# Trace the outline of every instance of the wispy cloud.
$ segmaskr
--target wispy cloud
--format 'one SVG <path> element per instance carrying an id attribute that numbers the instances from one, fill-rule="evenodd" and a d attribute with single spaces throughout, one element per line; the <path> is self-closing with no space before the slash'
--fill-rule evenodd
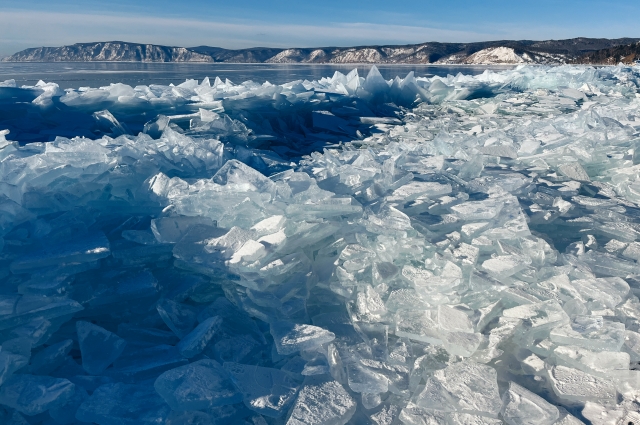
<path id="1" fill-rule="evenodd" d="M 281 47 L 305 47 L 334 45 L 343 46 L 363 44 L 402 44 L 429 41 L 470 41 L 492 38 L 490 33 L 431 28 L 427 27 L 360 23 L 328 23 L 320 25 L 286 24 L 255 21 L 240 21 L 230 22 L 144 16 L 81 14 L 18 10 L 2 11 L 3 22 L 0 26 L 0 51 L 7 55 L 25 47 L 40 46 L 55 46 L 80 42 L 114 40 L 186 46 L 206 44 L 230 48 L 240 48 L 260 46 Z"/>

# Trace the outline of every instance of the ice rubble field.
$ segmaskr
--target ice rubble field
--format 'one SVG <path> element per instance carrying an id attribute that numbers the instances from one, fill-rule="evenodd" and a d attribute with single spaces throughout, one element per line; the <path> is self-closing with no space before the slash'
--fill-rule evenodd
<path id="1" fill-rule="evenodd" d="M 0 135 L 0 402 L 0 424 L 198 425 L 487 424 L 640 424 L 640 265 L 640 98 L 639 68 L 523 67 L 514 70 L 480 75 L 383 80 L 374 68 L 365 79 L 355 73 L 281 85 L 190 80 L 178 86 L 122 86 L 62 91 L 53 83 L 18 89 L 11 81 L 3 83 L 2 124 L 12 132 Z M 56 133 L 92 136 L 28 143 Z"/>

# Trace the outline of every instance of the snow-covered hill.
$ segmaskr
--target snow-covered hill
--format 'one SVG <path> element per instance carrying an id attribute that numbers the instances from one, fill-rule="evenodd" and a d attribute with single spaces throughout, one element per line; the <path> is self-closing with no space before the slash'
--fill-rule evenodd
<path id="1" fill-rule="evenodd" d="M 504 64 L 521 64 L 534 62 L 533 58 L 528 53 L 517 54 L 513 48 L 503 47 L 498 47 L 496 48 L 492 48 L 484 49 L 469 56 L 463 60 L 463 63 L 468 64 L 493 64 L 497 63 Z"/>
<path id="2" fill-rule="evenodd" d="M 199 53 L 183 47 L 173 47 L 156 45 L 121 42 L 110 42 L 80 43 L 69 46 L 55 47 L 38 47 L 24 50 L 4 59 L 4 61 L 19 62 L 68 62 L 105 61 L 165 62 L 214 62 L 211 56 Z"/>
<path id="3" fill-rule="evenodd" d="M 589 53 L 637 42 L 640 39 L 597 39 L 577 38 L 565 40 L 532 41 L 528 40 L 514 41 L 507 40 L 471 43 L 444 43 L 432 42 L 413 45 L 305 48 L 257 48 L 234 50 L 205 46 L 188 48 L 119 42 L 82 43 L 61 47 L 42 47 L 27 49 L 4 59 L 11 62 L 94 61 L 187 62 L 268 63 L 376 63 L 399 64 L 526 64 L 559 64 L 573 62 Z"/>

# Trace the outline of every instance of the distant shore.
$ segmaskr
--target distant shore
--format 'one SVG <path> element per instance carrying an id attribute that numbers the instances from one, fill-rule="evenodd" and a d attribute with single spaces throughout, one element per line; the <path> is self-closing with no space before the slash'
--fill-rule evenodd
<path id="1" fill-rule="evenodd" d="M 232 65 L 255 66 L 346 66 L 423 66 L 446 67 L 467 67 L 471 68 L 476 67 L 515 67 L 521 65 L 544 65 L 542 64 L 509 64 L 505 63 L 479 64 L 465 64 L 419 63 L 389 63 L 385 62 L 375 63 L 364 62 L 342 63 L 323 62 L 311 63 L 301 63 L 297 62 L 287 63 L 256 63 L 234 62 L 154 62 L 132 61 L 17 61 L 13 62 L 0 60 L 0 66 L 3 64 L 27 64 L 31 63 L 36 64 L 62 64 L 66 63 L 73 64 L 105 63 L 109 64 L 113 63 L 132 64 L 156 64 L 160 65 L 164 64 L 171 65 L 194 65 L 198 66 L 215 65 Z M 565 64 L 556 64 L 560 66 Z"/>
<path id="2" fill-rule="evenodd" d="M 464 43 L 450 43 L 430 42 L 412 45 L 386 45 L 343 47 L 298 48 L 275 48 L 261 47 L 234 50 L 207 46 L 181 47 L 113 41 L 82 43 L 58 47 L 39 47 L 26 49 L 3 58 L 3 62 L 15 63 L 34 62 L 42 63 L 59 62 L 134 62 L 138 63 L 241 64 L 303 65 L 307 64 L 342 65 L 369 65 L 373 64 L 398 65 L 455 66 L 513 66 L 524 64 L 560 65 L 565 64 L 615 64 L 619 62 L 632 63 L 640 58 L 640 38 L 603 39 L 575 38 L 574 39 L 537 41 L 527 40 L 510 40 Z"/>

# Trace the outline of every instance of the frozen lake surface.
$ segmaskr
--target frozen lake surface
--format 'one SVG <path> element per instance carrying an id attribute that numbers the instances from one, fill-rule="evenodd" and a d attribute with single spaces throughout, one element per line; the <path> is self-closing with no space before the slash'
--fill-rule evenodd
<path id="1" fill-rule="evenodd" d="M 0 424 L 209 425 L 618 424 L 640 423 L 640 152 L 640 68 L 628 67 L 528 67 L 463 75 L 434 76 L 373 68 L 339 72 L 329 66 L 317 77 L 307 74 L 316 68 L 286 67 L 290 81 L 278 84 L 276 68 L 227 67 L 221 78 L 204 78 L 205 73 L 158 74 L 174 82 L 148 80 L 127 84 L 122 70 L 64 88 L 54 78 L 28 87 L 9 79 L 0 86 Z M 73 72 L 55 74 L 70 84 Z"/>
<path id="2" fill-rule="evenodd" d="M 196 79 L 201 80 L 207 77 L 213 78 L 217 76 L 238 83 L 250 80 L 262 83 L 268 81 L 274 84 L 280 84 L 300 79 L 315 80 L 332 75 L 336 71 L 347 73 L 356 67 L 363 76 L 372 66 L 347 64 L 343 65 L 269 64 L 222 64 L 154 63 L 120 63 L 106 62 L 58 63 L 14 63 L 0 62 L 0 80 L 15 79 L 18 85 L 34 85 L 39 79 L 56 82 L 61 88 L 98 87 L 115 82 L 119 82 L 133 86 L 140 85 L 161 84 L 165 85 L 182 83 L 187 79 Z M 482 73 L 486 69 L 508 69 L 513 67 L 507 66 L 450 66 L 416 65 L 379 65 L 378 68 L 385 79 L 391 79 L 398 75 L 404 76 L 412 70 L 418 76 L 457 74 L 459 72 L 470 75 Z"/>

